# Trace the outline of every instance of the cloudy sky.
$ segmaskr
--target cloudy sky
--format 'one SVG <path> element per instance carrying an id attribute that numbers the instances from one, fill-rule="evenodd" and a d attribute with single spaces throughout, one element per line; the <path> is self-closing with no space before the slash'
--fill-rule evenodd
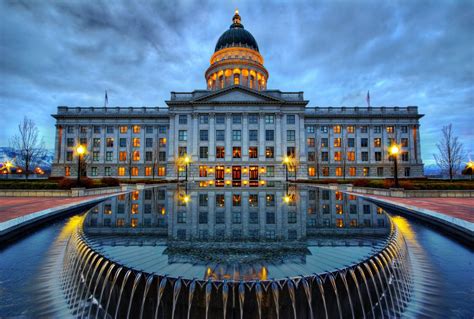
<path id="1" fill-rule="evenodd" d="M 57 105 L 80 106 L 103 106 L 104 90 L 108 88 L 109 106 L 164 106 L 170 91 L 189 91 L 205 87 L 204 74 L 218 38 L 229 27 L 234 9 L 238 7 L 244 25 L 256 38 L 270 74 L 268 87 L 289 91 L 303 91 L 311 106 L 365 106 L 366 91 L 370 89 L 372 106 L 399 106 L 416 105 L 425 116 L 421 121 L 423 159 L 428 163 L 432 163 L 432 154 L 442 126 L 451 122 L 470 155 L 474 158 L 474 1 L 312 1 L 105 1 L 14 1 L 0 0 L 0 146 L 8 145 L 8 138 L 16 132 L 16 126 L 25 114 L 36 121 L 50 148 L 54 145 L 54 121 L 49 114 L 55 113 Z"/>

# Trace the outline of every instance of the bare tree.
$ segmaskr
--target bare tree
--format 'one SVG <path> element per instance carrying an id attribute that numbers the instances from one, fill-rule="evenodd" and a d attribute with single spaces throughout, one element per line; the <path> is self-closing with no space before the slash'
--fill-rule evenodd
<path id="1" fill-rule="evenodd" d="M 46 151 L 43 139 L 39 135 L 39 131 L 35 123 L 30 119 L 25 116 L 22 122 L 18 126 L 19 132 L 11 138 L 10 144 L 14 151 L 17 165 L 23 167 L 25 174 L 25 179 L 28 179 L 31 169 L 38 164 L 46 156 Z"/>
<path id="2" fill-rule="evenodd" d="M 464 149 L 462 144 L 459 140 L 458 137 L 454 136 L 452 129 L 452 124 L 447 125 L 442 127 L 442 136 L 437 146 L 439 154 L 434 154 L 435 161 L 443 173 L 447 173 L 452 182 L 453 176 L 457 175 L 462 161 L 464 158 Z"/>

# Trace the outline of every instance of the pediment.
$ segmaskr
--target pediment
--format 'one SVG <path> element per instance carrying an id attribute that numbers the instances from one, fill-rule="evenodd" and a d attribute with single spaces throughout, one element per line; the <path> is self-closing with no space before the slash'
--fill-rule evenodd
<path id="1" fill-rule="evenodd" d="M 235 88 L 224 89 L 196 99 L 192 102 L 207 103 L 235 102 L 252 103 L 259 102 L 263 103 L 267 102 L 282 102 L 282 100 L 261 93 L 256 91 L 239 87 L 233 87 Z"/>

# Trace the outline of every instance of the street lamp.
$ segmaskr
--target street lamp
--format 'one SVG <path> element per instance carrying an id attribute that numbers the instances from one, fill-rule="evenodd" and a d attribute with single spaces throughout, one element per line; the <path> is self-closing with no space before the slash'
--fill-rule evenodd
<path id="1" fill-rule="evenodd" d="M 394 161 L 394 173 L 395 187 L 397 188 L 399 187 L 398 174 L 397 157 L 400 151 L 400 149 L 398 145 L 395 144 L 391 146 L 389 150 L 389 153 L 392 157 Z"/>
<path id="2" fill-rule="evenodd" d="M 80 145 L 79 144 L 76 148 L 76 152 L 78 155 L 78 167 L 77 180 L 78 184 L 80 183 L 81 169 L 81 162 L 82 156 L 85 152 L 85 150 L 84 146 Z"/>
<path id="3" fill-rule="evenodd" d="M 188 155 L 186 155 L 184 159 L 185 164 L 186 168 L 185 167 L 186 171 L 186 176 L 185 174 L 186 179 L 185 179 L 187 183 L 188 179 L 188 168 L 190 161 L 190 159 Z"/>
<path id="4" fill-rule="evenodd" d="M 290 162 L 290 160 L 288 156 L 285 156 L 283 160 L 284 165 L 285 165 L 286 181 L 287 183 L 288 181 L 288 166 Z"/>

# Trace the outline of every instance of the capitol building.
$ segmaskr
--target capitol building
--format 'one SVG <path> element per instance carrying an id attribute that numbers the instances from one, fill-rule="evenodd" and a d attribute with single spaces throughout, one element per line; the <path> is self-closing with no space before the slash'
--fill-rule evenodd
<path id="1" fill-rule="evenodd" d="M 205 74 L 206 88 L 187 92 L 172 92 L 166 107 L 81 107 L 59 106 L 54 117 L 56 121 L 55 157 L 52 176 L 77 176 L 78 167 L 76 149 L 79 144 L 87 149 L 82 161 L 86 163 L 83 173 L 92 178 L 109 177 L 138 179 L 155 178 L 175 179 L 194 181 L 201 186 L 232 187 L 249 187 L 270 186 L 287 179 L 294 180 L 329 179 L 382 178 L 393 177 L 393 162 L 387 148 L 396 143 L 400 149 L 398 157 L 398 177 L 423 177 L 423 169 L 420 145 L 419 120 L 422 116 L 416 106 L 400 107 L 312 107 L 301 92 L 286 92 L 268 88 L 269 75 L 256 40 L 243 26 L 237 10 L 230 26 L 219 38 Z"/>

